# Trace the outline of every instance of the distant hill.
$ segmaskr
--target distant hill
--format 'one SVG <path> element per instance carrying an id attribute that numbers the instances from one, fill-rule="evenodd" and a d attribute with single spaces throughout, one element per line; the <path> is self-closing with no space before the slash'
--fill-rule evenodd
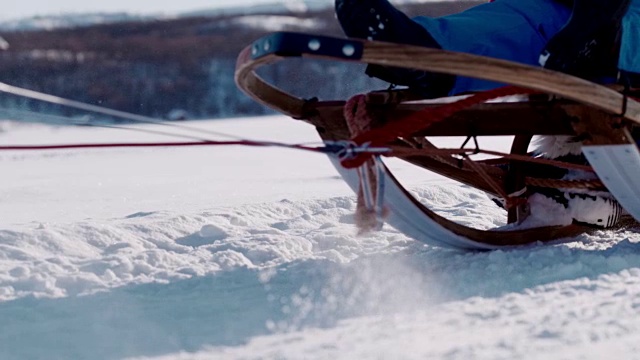
<path id="1" fill-rule="evenodd" d="M 265 114 L 271 112 L 252 101 L 238 91 L 232 79 L 236 57 L 242 48 L 261 36 L 273 31 L 288 30 L 342 36 L 332 8 L 321 7 L 315 8 L 309 7 L 303 11 L 297 8 L 263 11 L 255 8 L 243 14 L 219 13 L 210 16 L 202 13 L 174 18 L 132 18 L 122 14 L 98 16 L 93 24 L 79 22 L 72 19 L 65 20 L 70 27 L 50 26 L 45 30 L 34 30 L 35 26 L 0 31 L 0 43 L 7 44 L 0 49 L 0 81 L 81 101 L 125 111 L 159 117 L 166 117 L 177 110 L 191 118 L 208 118 Z M 343 98 L 352 94 L 381 84 L 364 76 L 352 76 L 354 70 L 347 65 L 338 63 L 293 61 L 284 68 L 278 65 L 262 74 L 267 79 L 288 85 L 290 90 L 305 96 L 317 96 L 321 98 Z M 480 1 L 450 1 L 408 5 L 402 9 L 413 15 L 420 14 L 434 16 L 455 12 L 480 3 Z M 0 108 L 31 110 L 56 114 L 73 115 L 69 110 L 0 94 Z M 315 79 L 310 86 L 309 81 L 296 81 L 296 78 Z"/>
<path id="2" fill-rule="evenodd" d="M 148 15 L 137 15 L 125 13 L 82 13 L 80 14 L 68 14 L 44 16 L 40 16 L 11 20 L 0 21 L 0 31 L 6 32 L 23 31 L 54 30 L 52 29 L 82 27 L 100 24 L 110 24 L 124 22 L 145 21 L 159 17 Z"/>

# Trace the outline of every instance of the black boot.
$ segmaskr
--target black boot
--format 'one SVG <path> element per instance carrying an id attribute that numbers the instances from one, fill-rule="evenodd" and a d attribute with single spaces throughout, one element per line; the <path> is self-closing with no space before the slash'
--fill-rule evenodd
<path id="1" fill-rule="evenodd" d="M 549 41 L 541 53 L 539 63 L 546 68 L 590 79 L 614 75 L 617 67 L 617 55 L 621 20 L 629 6 L 630 0 L 574 0 L 572 14 L 566 25 Z"/>
<path id="2" fill-rule="evenodd" d="M 335 6 L 336 14 L 345 34 L 349 37 L 398 43 L 435 48 L 441 48 L 435 39 L 430 35 L 426 29 L 395 8 L 386 0 L 335 0 Z M 455 78 L 454 76 L 439 74 L 416 70 L 370 65 L 366 73 L 371 76 L 376 77 L 393 84 L 407 86 L 421 93 L 423 96 L 433 98 L 447 95 L 453 86 Z"/>
<path id="3" fill-rule="evenodd" d="M 623 70 L 620 70 L 620 77 L 619 81 L 627 90 L 631 91 L 633 96 L 637 96 L 640 95 L 640 73 L 631 72 Z"/>

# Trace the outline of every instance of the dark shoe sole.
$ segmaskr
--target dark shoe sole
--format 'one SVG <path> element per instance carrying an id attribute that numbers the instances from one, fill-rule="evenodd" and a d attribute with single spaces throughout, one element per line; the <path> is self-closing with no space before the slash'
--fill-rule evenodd
<path id="1" fill-rule="evenodd" d="M 602 67 L 609 67 L 616 64 L 610 61 L 609 53 L 615 46 L 615 42 L 620 26 L 620 22 L 629 5 L 630 0 L 575 0 L 572 14 L 566 25 L 553 37 L 545 47 L 540 56 L 540 64 L 546 68 L 579 76 L 587 77 L 593 71 L 597 71 Z"/>
<path id="2" fill-rule="evenodd" d="M 345 34 L 349 37 L 371 40 L 383 41 L 434 48 L 441 48 L 435 39 L 430 35 L 426 29 L 395 8 L 386 0 L 336 0 L 335 5 L 336 14 Z M 423 71 L 374 65 L 370 65 L 367 69 L 367 74 L 396 85 L 408 86 L 428 98 L 446 96 L 453 87 L 455 76 L 436 74 Z"/>

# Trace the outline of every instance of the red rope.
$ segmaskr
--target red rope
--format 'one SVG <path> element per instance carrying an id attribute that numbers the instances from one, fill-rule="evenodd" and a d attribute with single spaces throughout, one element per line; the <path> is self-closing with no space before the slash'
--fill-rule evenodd
<path id="1" fill-rule="evenodd" d="M 362 166 L 358 168 L 359 185 L 357 193 L 357 199 L 355 215 L 355 222 L 359 235 L 365 234 L 380 228 L 382 219 L 388 215 L 389 210 L 385 207 L 381 209 L 376 208 L 379 198 L 384 194 L 378 193 L 380 182 L 384 180 L 377 177 L 378 171 L 375 163 L 371 157 L 367 157 L 368 161 L 363 162 Z M 343 109 L 343 115 L 346 121 L 351 137 L 356 137 L 371 130 L 373 119 L 367 110 L 366 95 L 356 95 L 348 100 Z M 365 190 L 369 194 L 365 196 Z"/>
<path id="2" fill-rule="evenodd" d="M 348 100 L 345 104 L 343 114 L 347 123 L 352 138 L 353 137 L 358 136 L 370 130 L 372 121 L 371 117 L 367 110 L 366 97 L 365 95 L 356 95 Z"/>
<path id="3" fill-rule="evenodd" d="M 358 145 L 369 143 L 373 146 L 383 146 L 393 141 L 399 137 L 407 137 L 419 131 L 424 129 L 437 122 L 441 121 L 462 110 L 470 107 L 490 100 L 512 95 L 530 94 L 536 91 L 519 87 L 511 86 L 507 86 L 478 93 L 471 96 L 449 104 L 445 104 L 435 108 L 430 108 L 415 112 L 403 119 L 369 131 L 354 137 L 353 140 Z M 361 154 L 355 158 L 342 160 L 342 165 L 347 168 L 353 168 L 361 165 L 372 155 L 368 154 Z"/>

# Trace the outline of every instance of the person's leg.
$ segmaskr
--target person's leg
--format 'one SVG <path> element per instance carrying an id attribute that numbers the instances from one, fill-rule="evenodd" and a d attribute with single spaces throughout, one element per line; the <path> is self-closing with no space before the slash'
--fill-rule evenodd
<path id="1" fill-rule="evenodd" d="M 427 29 L 434 39 L 441 45 L 443 49 L 502 59 L 537 66 L 540 52 L 548 41 L 560 30 L 568 20 L 571 12 L 570 8 L 561 2 L 550 0 L 497 0 L 493 2 L 480 5 L 460 13 L 438 18 L 418 17 L 413 19 Z M 458 77 L 450 94 L 457 94 L 472 91 L 488 90 L 500 86 L 498 83 L 471 78 Z"/>
<path id="2" fill-rule="evenodd" d="M 336 11 L 340 22 L 347 36 L 372 40 L 378 40 L 444 49 L 482 55 L 536 65 L 540 52 L 546 43 L 568 20 L 570 11 L 566 6 L 552 0 L 501 0 L 477 6 L 457 14 L 437 18 L 421 17 L 411 19 L 396 9 L 386 0 L 336 0 Z M 368 70 L 368 74 L 399 85 L 406 85 L 432 97 L 450 95 L 494 88 L 500 85 L 494 82 L 435 74 L 421 71 L 404 70 L 377 66 L 371 66 Z"/>

